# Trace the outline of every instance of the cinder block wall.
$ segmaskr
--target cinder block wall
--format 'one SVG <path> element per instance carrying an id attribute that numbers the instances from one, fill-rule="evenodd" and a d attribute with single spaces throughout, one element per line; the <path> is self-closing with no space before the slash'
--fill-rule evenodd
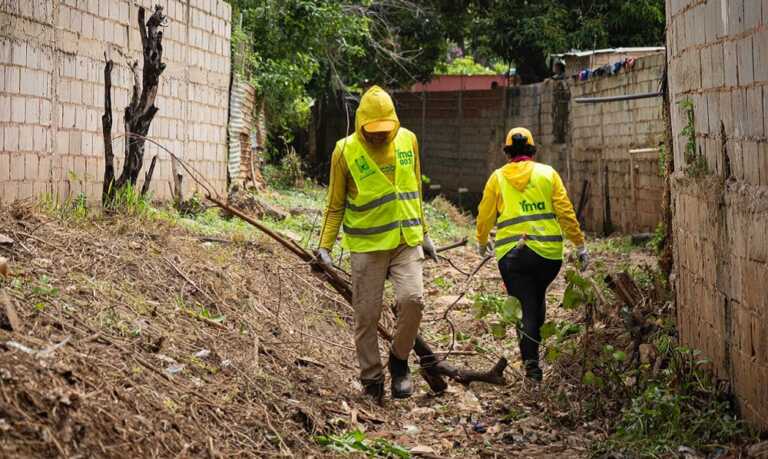
<path id="1" fill-rule="evenodd" d="M 434 182 L 442 186 L 442 192 L 454 198 L 458 187 L 469 188 L 469 203 L 477 201 L 490 172 L 503 164 L 505 159 L 501 147 L 507 130 L 516 126 L 526 126 L 533 132 L 538 148 L 538 160 L 556 168 L 564 179 L 574 205 L 578 206 L 585 180 L 590 181 L 589 196 L 582 218 L 586 230 L 602 232 L 607 229 L 628 232 L 653 231 L 662 218 L 663 179 L 659 167 L 659 150 L 630 154 L 630 150 L 653 149 L 663 144 L 664 128 L 662 100 L 658 98 L 596 104 L 576 104 L 572 98 L 632 94 L 657 91 L 663 74 L 664 54 L 638 58 L 633 69 L 616 75 L 579 82 L 561 82 L 549 80 L 538 84 L 484 91 L 418 93 L 396 93 L 395 98 L 401 122 L 419 135 L 425 172 Z"/>
<path id="2" fill-rule="evenodd" d="M 659 165 L 659 151 L 633 152 L 629 151 L 658 148 L 664 142 L 663 104 L 660 97 L 593 104 L 571 102 L 569 153 L 567 160 L 569 190 L 573 199 L 578 199 L 585 180 L 589 180 L 590 190 L 588 203 L 584 210 L 584 219 L 587 229 L 598 231 L 613 229 L 625 232 L 653 231 L 662 218 L 663 177 Z M 574 83 L 570 88 L 572 98 L 613 96 L 653 92 L 658 91 L 664 64 L 664 53 L 636 59 L 634 68 L 615 75 Z"/>
<path id="3" fill-rule="evenodd" d="M 143 4 L 149 17 L 155 4 L 162 4 L 169 19 L 163 41 L 166 69 L 162 76 L 156 105 L 159 109 L 150 129 L 149 136 L 190 162 L 221 192 L 226 188 L 226 136 L 227 102 L 230 68 L 230 6 L 222 0 L 6 0 L 0 4 L 0 95 L 0 202 L 49 193 L 62 198 L 84 192 L 93 204 L 99 203 L 104 167 L 101 119 L 104 108 L 104 53 L 109 53 L 116 64 L 113 73 L 113 136 L 124 133 L 123 111 L 128 102 L 133 79 L 127 64 L 130 60 L 141 60 L 141 42 L 138 30 L 138 7 Z M 164 198 L 170 195 L 171 170 L 169 157 L 157 147 L 147 144 L 145 156 L 145 170 L 154 154 L 159 154 L 152 187 L 154 198 Z M 124 139 L 119 139 L 114 145 L 118 168 L 122 166 Z M 188 193 L 194 185 L 191 180 L 184 180 Z"/>
<path id="4" fill-rule="evenodd" d="M 565 137 L 556 140 L 553 132 L 556 98 L 554 88 L 562 86 L 559 82 L 547 81 L 542 83 L 516 87 L 477 91 L 427 92 L 423 93 L 399 92 L 394 94 L 397 111 L 402 125 L 414 131 L 419 139 L 424 172 L 433 183 L 441 186 L 440 193 L 458 200 L 458 189 L 463 188 L 469 190 L 461 196 L 462 203 L 472 206 L 478 203 L 488 177 L 493 170 L 503 165 L 505 159 L 502 147 L 507 130 L 516 126 L 525 126 L 531 130 L 538 147 L 538 159 L 559 169 L 565 153 Z M 557 93 L 567 106 L 567 89 Z M 567 116 L 567 110 L 561 114 Z"/>
<path id="5" fill-rule="evenodd" d="M 397 110 L 402 125 L 416 133 L 419 141 L 423 173 L 429 177 L 432 184 L 440 184 L 441 192 L 456 199 L 459 188 L 466 188 L 470 192 L 463 196 L 471 201 L 478 201 L 488 175 L 488 158 L 500 153 L 501 124 L 503 117 L 503 89 L 481 91 L 416 93 L 404 92 L 395 94 Z"/>
<path id="6" fill-rule="evenodd" d="M 667 0 L 669 68 L 669 81 L 672 97 L 671 120 L 674 134 L 673 214 L 678 325 L 681 341 L 688 346 L 702 350 L 712 361 L 716 375 L 731 382 L 744 417 L 768 429 L 768 262 L 768 73 L 768 0 Z M 689 120 L 679 103 L 686 99 L 694 104 L 695 154 L 686 154 L 686 146 L 692 139 L 682 133 Z M 690 166 L 698 161 L 703 175 Z"/>

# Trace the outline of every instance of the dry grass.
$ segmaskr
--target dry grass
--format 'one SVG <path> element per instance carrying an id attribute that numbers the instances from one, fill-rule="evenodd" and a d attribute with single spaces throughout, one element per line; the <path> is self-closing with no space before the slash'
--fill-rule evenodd
<path id="1" fill-rule="evenodd" d="M 0 232 L 17 241 L 11 247 L 0 245 L 0 256 L 8 258 L 12 276 L 0 281 L 18 310 L 23 330 L 0 330 L 0 450 L 5 456 L 22 457 L 92 455 L 116 457 L 242 457 L 327 455 L 312 436 L 361 429 L 371 438 L 383 438 L 409 447 L 428 446 L 438 455 L 457 457 L 494 456 L 585 456 L 589 443 L 604 434 L 600 420 L 584 425 L 578 406 L 580 390 L 573 385 L 577 368 L 562 364 L 549 367 L 544 385 L 533 390 L 521 379 L 515 339 L 494 340 L 466 303 L 450 313 L 458 334 L 455 363 L 484 369 L 501 354 L 513 362 L 506 375 L 511 384 L 501 387 L 478 384 L 468 388 L 453 384 L 442 397 L 431 397 L 419 377 L 416 396 L 406 401 L 389 401 L 384 408 L 374 406 L 360 396 L 349 309 L 336 294 L 320 284 L 307 267 L 272 243 L 230 221 L 219 226 L 230 228 L 214 237 L 196 226 L 153 217 L 93 216 L 74 220 L 39 212 L 29 205 L 0 209 Z M 464 276 L 446 264 L 425 264 L 427 304 L 422 332 L 442 352 L 450 342 L 448 325 L 442 319 L 448 299 L 464 288 Z M 470 284 L 470 292 L 502 292 L 497 268 L 487 265 Z M 460 266 L 470 269 L 480 260 L 470 246 L 447 254 Z M 632 254 L 617 252 L 604 257 L 598 251 L 593 257 L 610 268 L 632 258 Z M 468 218 L 439 198 L 432 204 L 455 221 Z M 556 304 L 565 286 L 561 276 L 550 290 L 550 306 Z M 573 312 L 551 307 L 550 318 L 580 320 Z"/>
<path id="2" fill-rule="evenodd" d="M 11 456 L 69 456 L 87 451 L 97 455 L 127 457 L 304 455 L 319 449 L 310 436 L 331 426 L 344 428 L 347 405 L 359 399 L 352 382 L 354 362 L 346 312 L 333 294 L 316 286 L 308 269 L 261 241 L 219 243 L 201 242 L 196 236 L 166 222 L 109 217 L 68 224 L 26 208 L 0 211 L 0 232 L 18 241 L 10 248 L 1 249 L 9 260 L 13 277 L 0 281 L 19 311 L 22 331 L 0 330 L 0 411 L 2 415 L 0 449 Z M 49 355 L 38 352 L 58 343 L 65 343 Z M 16 342 L 34 353 L 19 351 Z"/>
<path id="3" fill-rule="evenodd" d="M 469 388 L 454 385 L 440 398 L 431 397 L 419 377 L 417 396 L 407 401 L 390 402 L 381 409 L 360 396 L 348 305 L 316 281 L 308 267 L 289 257 L 270 241 L 252 237 L 230 237 L 222 242 L 210 242 L 171 221 L 118 216 L 65 220 L 24 207 L 0 210 L 0 231 L 17 242 L 0 250 L 9 261 L 13 276 L 0 281 L 19 311 L 22 331 L 0 330 L 0 374 L 1 450 L 12 457 L 71 456 L 86 452 L 109 457 L 257 457 L 292 454 L 298 456 L 329 454 L 313 441 L 314 434 L 363 429 L 372 437 L 387 439 L 408 446 L 429 445 L 438 453 L 457 457 L 480 454 L 491 441 L 494 452 L 579 451 L 567 436 L 547 434 L 549 423 L 528 421 L 524 431 L 553 441 L 505 443 L 505 424 L 497 422 L 526 390 L 513 369 L 509 388 L 480 385 Z M 462 333 L 482 333 L 469 311 L 454 317 Z M 445 335 L 445 324 L 426 321 L 424 332 L 437 344 Z M 477 368 L 488 367 L 490 355 L 453 356 Z M 451 253 L 460 264 L 475 264 L 473 251 L 460 249 Z M 426 277 L 448 276 L 445 266 L 427 265 Z M 473 421 L 495 426 L 486 434 L 471 431 Z M 435 292 L 430 292 L 433 314 L 441 315 Z M 478 287 L 497 274 L 488 267 Z M 498 342 L 492 353 L 509 353 Z"/>
<path id="4" fill-rule="evenodd" d="M 458 226 L 467 226 L 473 224 L 471 217 L 462 211 L 442 195 L 437 195 L 430 203 L 437 211 L 446 215 L 451 222 Z"/>

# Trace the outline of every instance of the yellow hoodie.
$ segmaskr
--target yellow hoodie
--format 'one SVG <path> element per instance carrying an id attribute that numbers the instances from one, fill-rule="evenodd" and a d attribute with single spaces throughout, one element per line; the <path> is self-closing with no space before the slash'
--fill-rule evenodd
<path id="1" fill-rule="evenodd" d="M 478 208 L 477 227 L 476 237 L 479 244 L 486 244 L 491 230 L 496 224 L 497 216 L 503 211 L 503 199 L 496 173 L 489 177 L 485 187 L 482 200 Z M 554 210 L 562 230 L 566 237 L 577 246 L 584 245 L 584 237 L 563 183 L 559 175 L 555 171 L 555 178 L 552 198 Z M 502 172 L 507 181 L 519 191 L 525 190 L 533 170 L 534 161 L 522 161 L 520 162 L 511 162 L 502 167 Z"/>
<path id="2" fill-rule="evenodd" d="M 421 197 L 421 178 L 418 144 L 415 134 L 401 127 L 391 98 L 384 90 L 377 86 L 373 86 L 362 96 L 355 118 L 355 135 L 364 147 L 371 158 L 390 181 L 394 181 L 395 164 L 394 145 L 393 141 L 399 130 L 412 137 L 413 149 L 415 157 L 414 165 L 415 173 L 419 183 L 419 193 Z M 350 173 L 342 151 L 344 144 L 343 138 L 336 146 L 332 154 L 327 204 L 324 215 L 320 238 L 320 248 L 332 249 L 342 223 L 348 195 L 353 199 L 357 194 L 356 184 Z M 381 146 L 374 146 L 367 143 L 362 133 L 362 127 L 372 122 L 386 120 L 395 122 L 396 127 L 390 132 L 387 143 Z M 421 211 L 422 224 L 426 235 L 426 226 L 422 206 Z"/>

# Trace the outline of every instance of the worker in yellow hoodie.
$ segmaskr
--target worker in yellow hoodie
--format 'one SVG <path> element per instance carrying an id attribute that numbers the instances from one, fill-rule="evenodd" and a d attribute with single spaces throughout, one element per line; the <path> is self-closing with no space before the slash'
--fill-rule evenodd
<path id="1" fill-rule="evenodd" d="M 509 131 L 503 148 L 509 162 L 494 172 L 487 181 L 478 211 L 477 232 L 478 250 L 482 256 L 489 255 L 489 234 L 493 226 L 497 228 L 494 246 L 499 269 L 509 296 L 516 297 L 522 305 L 522 326 L 518 333 L 521 354 L 527 378 L 541 382 L 543 375 L 539 363 L 540 329 L 545 320 L 547 288 L 556 277 L 562 265 L 563 253 L 563 233 L 575 246 L 582 270 L 588 265 L 588 255 L 583 235 L 561 178 L 552 167 L 533 161 L 536 149 L 532 133 L 527 129 L 518 127 Z"/>
<path id="2" fill-rule="evenodd" d="M 422 317 L 423 301 L 422 265 L 425 255 L 437 261 L 434 245 L 426 234 L 422 202 L 421 177 L 417 139 L 411 131 L 401 127 L 390 96 L 378 86 L 372 86 L 362 97 L 355 118 L 355 133 L 338 141 L 332 154 L 328 200 L 324 215 L 318 258 L 327 268 L 332 266 L 330 254 L 341 226 L 343 228 L 342 246 L 350 250 L 356 348 L 364 391 L 381 403 L 384 392 L 384 376 L 378 347 L 377 326 L 382 312 L 384 285 L 387 276 L 393 282 L 396 297 L 397 321 L 388 364 L 391 377 L 392 398 L 407 398 L 413 393 L 413 386 L 407 360 L 414 343 Z"/>

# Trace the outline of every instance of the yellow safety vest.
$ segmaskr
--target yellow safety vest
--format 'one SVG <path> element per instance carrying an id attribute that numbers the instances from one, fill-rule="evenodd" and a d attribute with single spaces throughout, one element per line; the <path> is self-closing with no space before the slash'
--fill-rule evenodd
<path id="1" fill-rule="evenodd" d="M 525 244 L 535 252 L 544 258 L 555 260 L 563 260 L 563 235 L 552 206 L 553 174 L 555 170 L 544 164 L 534 163 L 534 167 L 528 184 L 523 192 L 519 191 L 506 180 L 501 169 L 495 171 L 503 199 L 503 210 L 497 221 L 497 232 L 495 242 L 495 257 L 499 260 L 516 246 L 517 242 L 525 235 Z"/>
<path id="2" fill-rule="evenodd" d="M 395 175 L 394 184 L 387 178 L 370 156 L 354 134 L 340 141 L 343 145 L 343 154 L 358 191 L 354 199 L 348 197 L 343 223 L 344 234 L 342 245 L 352 252 L 368 252 L 394 249 L 401 244 L 401 236 L 409 246 L 417 246 L 423 242 L 423 230 L 421 218 L 421 197 L 419 193 L 418 182 L 414 169 L 415 155 L 411 135 L 400 129 L 394 140 L 395 156 Z"/>

